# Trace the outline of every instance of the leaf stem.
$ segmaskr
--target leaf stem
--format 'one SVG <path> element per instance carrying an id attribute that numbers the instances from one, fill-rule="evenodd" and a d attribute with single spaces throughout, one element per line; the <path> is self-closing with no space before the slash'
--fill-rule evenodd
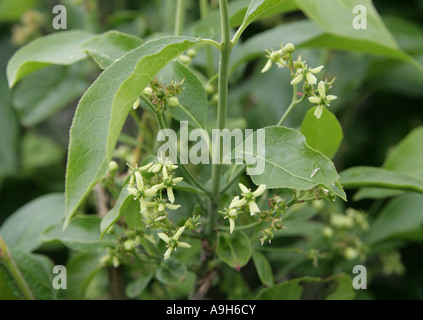
<path id="1" fill-rule="evenodd" d="M 218 83 L 218 100 L 217 123 L 217 129 L 225 129 L 227 107 L 229 70 L 229 62 L 232 48 L 230 40 L 230 25 L 228 7 L 228 0 L 219 0 L 221 21 L 222 39 L 221 45 L 222 49 L 220 56 L 219 74 Z M 208 233 L 211 237 L 217 224 L 218 215 L 215 209 L 216 209 L 220 195 L 219 188 L 220 190 L 221 164 L 215 164 L 212 168 L 212 181 L 211 194 L 213 200 L 210 207 L 208 229 Z M 220 156 L 222 156 L 222 146 L 220 146 L 221 149 Z"/>
<path id="2" fill-rule="evenodd" d="M 205 49 L 206 61 L 206 72 L 208 77 L 212 76 L 214 72 L 214 65 L 212 52 L 210 47 L 206 47 Z M 202 20 L 203 20 L 207 17 L 208 13 L 208 0 L 200 0 L 200 15 Z"/>
<path id="3" fill-rule="evenodd" d="M 34 300 L 34 297 L 25 279 L 14 261 L 10 252 L 6 244 L 0 235 L 0 262 L 4 263 L 7 269 L 15 281 L 22 293 L 25 299 L 30 300 Z"/>
<path id="4" fill-rule="evenodd" d="M 290 114 L 295 108 L 295 107 L 303 101 L 305 101 L 304 100 L 306 96 L 305 94 L 300 98 L 302 99 L 297 99 L 297 84 L 293 85 L 293 92 L 294 90 L 292 101 L 285 112 L 282 117 L 277 124 L 277 126 L 282 126 Z"/>
<path id="5" fill-rule="evenodd" d="M 183 31 L 184 24 L 185 18 L 185 0 L 177 0 L 176 10 L 175 23 L 174 34 L 177 35 L 182 35 Z"/>

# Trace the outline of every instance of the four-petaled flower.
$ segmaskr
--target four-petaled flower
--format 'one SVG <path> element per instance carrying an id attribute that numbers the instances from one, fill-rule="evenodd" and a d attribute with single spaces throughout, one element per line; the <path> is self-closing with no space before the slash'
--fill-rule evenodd
<path id="1" fill-rule="evenodd" d="M 228 219 L 229 220 L 230 228 L 230 233 L 232 234 L 235 228 L 235 220 L 236 220 L 238 215 L 237 213 L 237 209 L 236 205 L 238 205 L 240 200 L 238 195 L 237 197 L 234 197 L 230 204 L 228 210 L 227 208 L 226 212 L 223 212 L 225 215 L 224 219 Z"/>
<path id="2" fill-rule="evenodd" d="M 178 168 L 178 166 L 176 165 L 166 157 L 167 158 L 165 158 L 162 153 L 153 164 L 149 167 L 148 172 L 158 173 L 163 167 L 165 167 L 170 170 L 173 170 Z"/>
<path id="3" fill-rule="evenodd" d="M 271 68 L 272 64 L 273 63 L 274 63 L 280 68 L 285 67 L 286 65 L 282 58 L 283 51 L 282 49 L 275 51 L 272 49 L 271 51 L 267 50 L 265 51 L 269 54 L 265 57 L 268 58 L 267 62 L 265 66 L 262 70 L 261 72 L 264 73 L 268 71 Z"/>
<path id="4" fill-rule="evenodd" d="M 186 248 L 190 248 L 192 246 L 191 245 L 185 242 L 183 242 L 179 241 L 180 236 L 181 236 L 185 229 L 185 225 L 177 230 L 173 237 L 169 237 L 164 233 L 158 233 L 158 236 L 167 244 L 167 248 L 168 248 L 164 255 L 164 259 L 168 259 L 170 256 L 173 250 L 175 250 L 176 251 L 178 247 Z"/>
<path id="5" fill-rule="evenodd" d="M 232 202 L 231 205 L 233 208 L 237 208 L 242 206 L 246 204 L 248 205 L 251 217 L 257 213 L 260 213 L 260 210 L 257 205 L 255 201 L 256 198 L 260 196 L 264 193 L 266 189 L 266 185 L 262 184 L 253 192 L 244 185 L 241 183 L 239 183 L 239 186 L 242 191 L 243 198 L 239 200 L 235 201 Z"/>
<path id="6" fill-rule="evenodd" d="M 324 82 L 320 81 L 318 85 L 318 88 L 319 96 L 313 96 L 308 98 L 311 103 L 317 104 L 317 107 L 314 113 L 318 120 L 321 116 L 323 111 L 324 106 L 329 107 L 331 102 L 332 101 L 336 99 L 337 99 L 337 97 L 333 95 L 326 95 L 326 86 Z"/>
<path id="7" fill-rule="evenodd" d="M 166 165 L 163 165 L 163 182 L 157 187 L 162 188 L 166 188 L 167 190 L 167 194 L 169 201 L 173 204 L 175 200 L 174 194 L 173 191 L 173 186 L 182 181 L 183 179 L 182 177 L 174 178 L 168 174 Z"/>
<path id="8" fill-rule="evenodd" d="M 324 66 L 320 66 L 315 68 L 308 68 L 306 65 L 305 68 L 298 68 L 296 74 L 295 78 L 292 80 L 290 84 L 293 85 L 300 83 L 304 78 L 305 77 L 307 81 L 308 84 L 313 85 L 317 83 L 317 78 L 313 75 L 318 73 L 322 70 Z"/>

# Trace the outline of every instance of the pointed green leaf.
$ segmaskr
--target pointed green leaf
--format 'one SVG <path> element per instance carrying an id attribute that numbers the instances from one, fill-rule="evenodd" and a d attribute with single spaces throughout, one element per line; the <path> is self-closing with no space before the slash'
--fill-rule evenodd
<path id="1" fill-rule="evenodd" d="M 247 161 L 247 172 L 256 185 L 264 184 L 269 188 L 288 188 L 293 189 L 308 190 L 317 186 L 321 186 L 333 192 L 346 201 L 346 195 L 339 183 L 339 177 L 333 163 L 324 155 L 308 146 L 303 135 L 297 131 L 286 127 L 271 126 L 261 129 L 264 130 L 265 141 L 257 141 L 257 132 L 254 133 L 252 147 L 244 148 L 243 152 L 245 161 Z M 254 158 L 260 163 L 264 164 L 264 173 L 251 175 L 252 170 L 257 170 Z M 264 157 L 257 152 L 259 147 L 265 152 Z"/>
<path id="2" fill-rule="evenodd" d="M 9 85 L 12 88 L 19 80 L 33 72 L 52 64 L 63 65 L 69 65 L 86 58 L 86 54 L 81 51 L 78 47 L 93 36 L 90 32 L 76 30 L 74 31 L 65 31 L 57 32 L 35 40 L 18 50 L 10 60 L 7 66 L 7 74 Z"/>
<path id="3" fill-rule="evenodd" d="M 110 228 L 111 227 L 123 216 L 124 212 L 122 208 L 124 203 L 125 202 L 126 202 L 128 198 L 133 200 L 133 196 L 130 196 L 130 195 L 125 186 L 122 190 L 114 206 L 103 218 L 100 225 L 101 237 L 102 238 Z"/>
<path id="4" fill-rule="evenodd" d="M 174 284 L 182 282 L 186 276 L 188 272 L 186 266 L 181 262 L 174 259 L 170 258 L 161 262 L 161 263 L 155 274 L 156 279 L 165 284 Z"/>
<path id="5" fill-rule="evenodd" d="M 408 194 L 391 200 L 383 209 L 376 219 L 372 224 L 370 232 L 366 239 L 368 243 L 375 243 L 390 238 L 399 237 L 403 237 L 407 239 L 407 234 L 417 233 L 417 238 L 422 239 L 423 214 L 421 209 L 423 205 L 423 195 L 417 194 Z"/>
<path id="6" fill-rule="evenodd" d="M 83 199 L 101 177 L 105 174 L 120 132 L 134 102 L 155 75 L 168 63 L 184 51 L 198 43 L 199 39 L 184 37 L 166 37 L 151 41 L 128 53 L 105 70 L 85 94 L 78 105 L 71 130 L 69 152 L 66 179 L 66 215 L 65 228 L 75 211 Z"/>
<path id="7" fill-rule="evenodd" d="M 36 199 L 28 203 L 14 213 L 5 221 L 0 229 L 0 232 L 10 248 L 24 252 L 31 252 L 42 245 L 38 239 L 41 234 L 46 228 L 56 224 L 63 220 L 65 200 L 63 194 L 49 194 Z"/>
<path id="8" fill-rule="evenodd" d="M 118 59 L 128 52 L 142 45 L 143 41 L 140 39 L 134 36 L 116 31 L 109 31 L 103 34 L 93 37 L 81 46 L 81 50 L 85 52 L 94 59 L 97 64 L 103 69 L 105 69 L 115 62 Z"/>
<path id="9" fill-rule="evenodd" d="M 24 126 L 34 126 L 45 120 L 81 96 L 88 87 L 87 81 L 71 70 L 65 67 L 59 67 L 56 66 L 43 69 L 33 73 L 26 77 L 13 92 L 13 104 L 19 115 L 20 121 Z"/>
<path id="10" fill-rule="evenodd" d="M 54 241 L 59 241 L 69 248 L 77 251 L 90 252 L 96 252 L 105 247 L 106 246 L 111 246 L 115 245 L 116 239 L 112 236 L 107 234 L 100 240 L 100 218 L 95 216 L 85 216 L 83 217 L 77 217 L 70 222 L 67 229 L 63 232 L 61 223 L 57 224 L 46 229 L 40 236 L 40 241 L 46 243 Z"/>
<path id="11" fill-rule="evenodd" d="M 271 266 L 269 262 L 265 256 L 259 251 L 258 250 L 254 250 L 252 255 L 254 264 L 259 277 L 261 282 L 266 286 L 271 286 L 274 284 L 274 280 Z"/>
<path id="12" fill-rule="evenodd" d="M 307 113 L 301 126 L 301 132 L 306 138 L 307 144 L 314 149 L 320 151 L 329 158 L 333 158 L 336 153 L 343 138 L 342 128 L 337 119 L 331 112 L 324 108 L 320 119 L 317 119 L 314 113 L 316 107 L 312 107 Z"/>
<path id="13" fill-rule="evenodd" d="M 240 231 L 241 232 L 236 232 L 231 235 L 231 234 L 224 232 L 219 233 L 217 247 L 216 252 L 220 259 L 226 263 L 233 268 L 240 270 L 239 269 L 247 264 L 251 257 L 252 253 L 251 243 L 249 238 L 245 233 Z"/>
<path id="14" fill-rule="evenodd" d="M 371 187 L 376 187 L 381 188 L 403 190 L 423 193 L 423 180 L 414 178 L 410 176 L 392 171 L 374 167 L 353 167 L 341 172 L 341 183 L 346 188 Z"/>

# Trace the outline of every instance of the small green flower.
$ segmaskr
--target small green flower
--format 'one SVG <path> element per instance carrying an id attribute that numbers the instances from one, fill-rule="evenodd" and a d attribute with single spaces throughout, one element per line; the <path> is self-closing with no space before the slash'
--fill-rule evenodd
<path id="1" fill-rule="evenodd" d="M 143 178 L 139 171 L 135 171 L 128 184 L 127 190 L 128 190 L 131 195 L 133 195 L 135 200 L 139 200 L 140 202 L 140 211 L 141 213 L 148 208 L 146 198 L 154 196 L 157 192 L 159 190 L 158 186 L 154 186 L 150 188 L 147 188 L 144 184 Z M 136 181 L 136 187 L 134 184 L 134 176 Z"/>
<path id="2" fill-rule="evenodd" d="M 163 181 L 159 186 L 158 184 L 158 188 L 166 188 L 168 198 L 172 205 L 174 203 L 175 199 L 173 191 L 173 187 L 178 183 L 182 181 L 184 179 L 181 177 L 174 178 L 171 176 L 169 176 L 166 165 L 164 165 L 163 168 Z"/>
<path id="3" fill-rule="evenodd" d="M 337 97 L 333 95 L 326 95 L 326 87 L 324 82 L 320 81 L 318 85 L 318 88 L 319 96 L 313 96 L 308 98 L 311 103 L 317 104 L 317 107 L 314 114 L 318 120 L 321 116 L 323 111 L 324 106 L 329 107 L 331 102 L 332 101 L 338 98 Z"/>
<path id="4" fill-rule="evenodd" d="M 235 228 L 235 220 L 236 220 L 238 216 L 237 212 L 237 208 L 241 202 L 240 201 L 239 196 L 235 196 L 237 197 L 234 197 L 226 211 L 222 212 L 225 216 L 224 219 L 228 219 L 230 226 L 230 233 L 232 234 Z"/>
<path id="5" fill-rule="evenodd" d="M 167 157 L 165 158 L 162 153 L 148 170 L 148 172 L 151 172 L 156 173 L 162 170 L 163 166 L 167 167 L 167 169 L 172 170 L 173 170 L 178 168 L 178 166 L 173 164 Z"/>
<path id="6" fill-rule="evenodd" d="M 309 68 L 306 66 L 303 68 L 298 68 L 296 74 L 295 78 L 292 80 L 290 84 L 293 85 L 300 83 L 304 78 L 305 77 L 308 84 L 313 85 L 317 83 L 317 79 L 314 75 L 314 74 L 318 74 L 323 68 L 325 66 L 321 66 L 314 68 Z"/>
<path id="7" fill-rule="evenodd" d="M 274 63 L 280 68 L 285 67 L 286 65 L 282 58 L 283 50 L 281 49 L 277 51 L 275 51 L 272 49 L 271 51 L 267 50 L 265 51 L 269 54 L 265 57 L 268 58 L 267 62 L 265 66 L 262 70 L 261 72 L 264 73 L 268 71 L 271 68 L 272 64 L 273 63 Z"/>
<path id="8" fill-rule="evenodd" d="M 158 236 L 167 244 L 167 248 L 168 248 L 164 255 L 164 259 L 168 259 L 174 249 L 176 251 L 178 247 L 186 248 L 191 248 L 191 245 L 185 242 L 183 242 L 179 241 L 180 236 L 181 236 L 185 229 L 185 225 L 177 230 L 173 237 L 169 237 L 164 233 L 158 233 Z"/>
<path id="9" fill-rule="evenodd" d="M 239 186 L 242 192 L 243 198 L 232 203 L 231 203 L 233 208 L 237 208 L 242 206 L 246 204 L 249 206 L 250 215 L 252 216 L 256 214 L 256 213 L 260 213 L 260 210 L 257 205 L 255 201 L 256 198 L 260 196 L 264 193 L 266 189 L 266 185 L 262 184 L 253 192 L 244 185 L 241 183 L 239 183 Z"/>

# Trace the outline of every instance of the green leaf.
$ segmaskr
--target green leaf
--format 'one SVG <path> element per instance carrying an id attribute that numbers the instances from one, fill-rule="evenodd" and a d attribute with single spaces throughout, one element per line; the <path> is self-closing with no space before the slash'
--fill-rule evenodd
<path id="1" fill-rule="evenodd" d="M 182 81 L 184 79 L 183 85 L 184 89 L 181 94 L 177 96 L 180 102 L 180 106 L 168 109 L 173 118 L 179 121 L 188 121 L 188 124 L 196 128 L 204 128 L 207 120 L 208 107 L 207 102 L 207 96 L 203 85 L 196 75 L 188 68 L 179 62 L 175 61 L 171 61 L 158 75 L 159 82 L 170 84 L 173 79 L 178 82 Z"/>
<path id="2" fill-rule="evenodd" d="M 346 274 L 338 274 L 340 275 L 335 275 L 329 278 L 332 279 L 336 282 L 337 288 L 330 294 L 326 297 L 326 300 L 353 300 L 355 296 L 355 290 L 352 285 L 352 281 L 350 276 Z"/>
<path id="3" fill-rule="evenodd" d="M 259 251 L 257 250 L 253 250 L 253 254 L 252 255 L 254 264 L 256 268 L 256 270 L 261 281 L 265 286 L 273 286 L 274 282 L 273 274 L 272 271 L 271 266 L 269 262 L 265 256 Z"/>
<path id="4" fill-rule="evenodd" d="M 375 167 L 363 167 L 353 167 L 341 172 L 341 184 L 346 188 L 371 187 L 376 187 L 381 188 L 403 190 L 423 193 L 423 180 L 417 179 L 407 175 Z"/>
<path id="5" fill-rule="evenodd" d="M 319 291 L 323 293 L 326 300 L 351 300 L 355 297 L 355 292 L 353 288 L 351 278 L 346 274 L 338 274 L 325 279 L 309 277 L 298 278 L 278 284 L 270 288 L 264 289 L 259 292 L 257 296 L 257 300 L 300 300 L 302 297 L 304 288 L 302 284 L 324 284 L 327 286 L 323 289 L 319 286 Z"/>
<path id="6" fill-rule="evenodd" d="M 70 141 L 66 180 L 66 227 L 82 200 L 107 171 L 108 164 L 111 158 L 120 132 L 133 103 L 156 74 L 168 63 L 184 51 L 198 43 L 199 39 L 184 37 L 167 37 L 150 41 L 130 52 L 106 69 L 87 91 L 79 103 L 74 119 L 70 135 Z"/>
<path id="7" fill-rule="evenodd" d="M 389 56 L 393 58 L 404 60 L 410 60 L 409 56 L 400 50 L 395 40 L 386 27 L 370 0 L 352 0 L 354 1 L 338 0 L 329 1 L 323 0 L 294 0 L 306 16 L 320 26 L 329 35 L 324 35 L 314 40 L 313 45 L 320 46 L 327 46 L 340 49 L 350 49 Z M 367 28 L 365 30 L 361 29 L 356 30 L 353 26 L 353 19 L 359 14 L 353 14 L 353 9 L 357 4 L 366 7 Z"/>
<path id="8" fill-rule="evenodd" d="M 81 50 L 85 52 L 94 59 L 97 64 L 103 69 L 105 69 L 115 62 L 118 59 L 128 52 L 142 45 L 143 41 L 140 39 L 134 36 L 116 31 L 109 31 L 103 34 L 93 37 L 81 46 Z"/>
<path id="9" fill-rule="evenodd" d="M 2 180 L 5 176 L 12 175 L 18 170 L 18 149 L 19 127 L 11 102 L 11 93 L 7 85 L 7 82 L 5 76 L 0 76 L 0 153 L 0 185 L 1 187 Z M 0 50 L 4 49 L 0 46 Z"/>
<path id="10" fill-rule="evenodd" d="M 139 298 L 142 293 L 146 288 L 152 279 L 154 274 L 152 273 L 143 273 L 138 275 L 136 279 L 128 284 L 125 291 L 126 295 L 130 298 Z"/>
<path id="11" fill-rule="evenodd" d="M 49 259 L 45 256 L 27 253 L 19 251 L 11 250 L 12 255 L 20 271 L 28 285 L 33 295 L 36 300 L 51 300 L 56 297 L 57 291 L 52 287 L 53 277 L 53 272 L 52 274 L 53 265 Z"/>
<path id="12" fill-rule="evenodd" d="M 88 287 L 93 279 L 98 273 L 102 268 L 100 262 L 100 258 L 107 253 L 103 251 L 92 253 L 94 252 L 83 252 L 77 253 L 69 259 L 66 265 L 67 275 L 68 280 L 67 283 L 67 299 L 77 299 L 81 300 L 86 298 L 86 292 Z"/>
<path id="13" fill-rule="evenodd" d="M 46 228 L 58 223 L 63 220 L 64 210 L 64 203 L 65 199 L 63 194 L 49 194 L 36 199 L 28 203 L 14 213 L 5 221 L 0 229 L 0 232 L 10 248 L 16 250 L 24 252 L 29 252 L 33 251 L 42 245 L 38 239 L 41 234 Z"/>
<path id="14" fill-rule="evenodd" d="M 1 262 L 0 265 L 0 300 L 19 300 L 23 299 L 23 298 L 19 290 L 12 277 L 6 268 Z"/>
<path id="15" fill-rule="evenodd" d="M 333 192 L 346 201 L 346 195 L 338 181 L 339 177 L 333 163 L 324 155 L 308 146 L 303 135 L 297 131 L 286 127 L 271 126 L 265 128 L 265 141 L 257 141 L 257 132 L 254 133 L 253 138 L 252 153 L 247 150 L 243 150 L 244 160 L 247 161 L 247 173 L 251 175 L 252 180 L 256 185 L 264 184 L 269 188 L 288 188 L 293 189 L 308 190 L 317 186 L 321 186 Z M 248 159 L 254 156 L 259 163 L 264 161 L 264 170 L 263 174 L 251 174 L 251 168 L 255 168 L 258 165 Z M 264 146 L 265 157 L 261 156 L 257 153 L 259 144 L 262 150 Z"/>
<path id="16" fill-rule="evenodd" d="M 43 69 L 31 74 L 23 80 L 13 93 L 13 104 L 19 115 L 21 123 L 25 126 L 34 126 L 45 120 L 81 96 L 88 86 L 87 81 L 80 77 L 74 72 L 68 68 L 55 66 Z"/>
<path id="17" fill-rule="evenodd" d="M 423 205 L 423 195 L 415 194 L 408 194 L 391 200 L 383 209 L 371 226 L 371 230 L 366 239 L 368 243 L 374 243 L 391 238 L 403 238 L 407 239 L 407 234 L 411 234 L 414 237 L 413 233 L 419 234 L 418 239 L 423 240 L 422 234 L 423 216 L 421 209 Z"/>
<path id="18" fill-rule="evenodd" d="M 102 238 L 110 228 L 112 226 L 123 216 L 124 212 L 122 209 L 123 203 L 129 198 L 133 200 L 133 197 L 131 197 L 125 186 L 122 190 L 114 206 L 103 218 L 100 225 L 101 237 Z"/>
<path id="19" fill-rule="evenodd" d="M 170 258 L 161 262 L 161 263 L 155 274 L 156 279 L 165 284 L 176 284 L 184 280 L 187 274 L 187 268 L 183 263 L 171 258 Z"/>
<path id="20" fill-rule="evenodd" d="M 408 176 L 414 179 L 418 179 L 423 181 L 423 164 L 421 160 L 423 156 L 423 128 L 422 126 L 415 129 L 410 133 L 393 149 L 391 151 L 385 161 L 383 168 L 387 170 L 396 172 L 400 174 Z M 370 198 L 383 198 L 395 196 L 402 194 L 403 192 L 394 189 L 390 190 L 375 188 L 361 188 L 354 196 L 355 200 Z"/>
<path id="21" fill-rule="evenodd" d="M 243 232 L 236 232 L 231 235 L 231 234 L 225 232 L 221 232 L 218 236 L 218 240 L 216 252 L 220 259 L 226 263 L 233 268 L 238 270 L 242 267 L 246 265 L 250 259 L 252 254 L 251 242 L 247 235 Z"/>
<path id="22" fill-rule="evenodd" d="M 286 0 L 252 0 L 248 8 L 244 18 L 243 22 L 240 27 L 240 30 L 245 30 L 248 26 L 251 23 L 260 16 L 273 7 L 277 5 L 279 5 L 284 2 L 289 2 Z"/>
<path id="23" fill-rule="evenodd" d="M 96 217 L 86 216 L 84 217 L 77 217 L 71 221 L 68 227 L 65 231 L 62 231 L 62 224 L 60 223 L 46 229 L 40 236 L 40 241 L 46 243 L 57 240 L 61 242 L 69 248 L 77 251 L 90 252 L 96 252 L 106 246 L 114 246 L 116 241 L 111 235 L 106 235 L 100 240 L 100 218 Z"/>
<path id="24" fill-rule="evenodd" d="M 52 64 L 63 65 L 70 65 L 87 57 L 78 47 L 92 37 L 90 32 L 74 30 L 76 31 L 63 31 L 51 34 L 37 39 L 28 44 L 17 51 L 10 60 L 7 66 L 7 74 L 9 85 L 12 88 L 19 80 L 33 72 Z"/>
<path id="25" fill-rule="evenodd" d="M 306 281 L 310 278 L 298 278 L 293 280 L 287 281 L 276 285 L 270 288 L 264 289 L 258 293 L 257 300 L 300 300 L 303 287 L 299 284 L 303 281 Z"/>
<path id="26" fill-rule="evenodd" d="M 329 158 L 333 158 L 336 153 L 343 138 L 342 128 L 337 119 L 331 112 L 324 108 L 320 119 L 317 119 L 314 112 L 317 107 L 312 107 L 307 113 L 301 126 L 301 132 L 306 138 L 307 144 L 314 149 L 320 151 Z"/>
<path id="27" fill-rule="evenodd" d="M 423 126 L 422 126 L 415 129 L 405 138 L 391 151 L 386 160 L 383 166 L 385 169 L 397 172 L 406 174 L 416 178 L 423 179 Z"/>

